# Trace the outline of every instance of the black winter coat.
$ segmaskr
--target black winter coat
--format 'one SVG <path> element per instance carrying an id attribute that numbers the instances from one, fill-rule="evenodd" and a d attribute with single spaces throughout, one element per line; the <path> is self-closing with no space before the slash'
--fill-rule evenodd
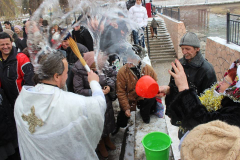
<path id="1" fill-rule="evenodd" d="M 12 109 L 10 104 L 8 101 L 7 97 L 6 97 L 4 92 L 3 89 L 0 88 L 0 146 L 2 146 L 8 143 L 13 141 L 13 140 L 17 139 L 17 133 L 16 126 L 13 114 L 13 109 Z"/>
<path id="2" fill-rule="evenodd" d="M 192 89 L 196 90 L 197 95 L 201 95 L 199 94 L 204 92 L 203 91 L 211 87 L 217 80 L 215 72 L 213 67 L 202 55 L 199 50 L 199 52 L 189 63 L 183 58 L 180 59 L 180 63 L 182 64 L 187 77 L 189 88 L 194 88 Z M 178 88 L 175 83 L 174 79 L 171 75 L 169 84 L 170 88 L 170 94 L 166 96 L 165 100 L 166 106 L 166 115 L 169 115 L 169 105 L 173 102 L 174 98 L 178 95 Z M 174 73 L 173 69 L 172 70 Z"/>
<path id="3" fill-rule="evenodd" d="M 92 37 L 90 33 L 85 27 L 81 26 L 79 31 L 77 31 L 73 30 L 72 32 L 72 36 L 73 38 L 76 42 L 81 44 L 87 47 L 89 51 L 93 51 L 93 41 Z"/>
<path id="4" fill-rule="evenodd" d="M 62 46 L 61 49 L 62 50 L 66 51 L 66 58 L 68 62 L 69 65 L 73 65 L 76 61 L 77 63 L 78 58 L 74 53 L 70 47 L 67 48 L 67 50 L 64 50 Z M 84 45 L 77 43 L 78 48 L 80 52 L 80 53 L 82 56 L 83 58 L 83 53 L 85 53 L 89 51 Z"/>
<path id="5" fill-rule="evenodd" d="M 83 66 L 82 65 L 80 61 L 77 61 L 72 69 L 72 70 L 74 74 L 73 82 L 74 90 L 75 93 L 86 96 L 92 96 L 92 94 L 88 80 L 88 76 L 87 72 Z M 105 114 L 105 120 L 104 125 L 103 136 L 106 136 L 113 132 L 113 131 L 115 127 L 115 120 L 114 113 L 112 105 L 112 102 L 109 96 L 109 94 L 105 95 L 107 106 L 107 108 Z M 103 88 L 105 86 L 109 86 L 111 91 L 115 89 L 116 79 L 117 72 L 111 68 L 105 68 L 103 71 L 104 75 L 99 75 L 99 83 L 102 87 Z"/>
<path id="6" fill-rule="evenodd" d="M 0 51 L 0 79 L 1 87 L 4 91 L 13 109 L 15 102 L 15 101 L 23 85 L 28 85 L 33 86 L 34 84 L 32 78 L 34 74 L 33 67 L 29 59 L 25 54 L 21 53 L 17 53 L 17 51 L 15 47 L 13 47 L 10 54 L 7 59 L 3 61 L 2 58 L 2 54 Z M 22 73 L 24 74 L 22 76 L 21 72 Z"/>
<path id="7" fill-rule="evenodd" d="M 229 98 L 228 97 L 224 97 L 221 102 L 222 108 L 212 112 L 208 112 L 205 106 L 201 104 L 196 92 L 194 89 L 188 89 L 190 90 L 185 90 L 179 93 L 169 107 L 170 107 L 170 112 L 169 112 L 171 119 L 171 123 L 175 125 L 177 121 L 181 121 L 181 125 L 184 129 L 184 133 L 185 132 L 192 129 L 198 125 L 210 122 L 210 121 L 219 120 L 223 121 L 231 125 L 235 125 L 239 127 L 240 127 L 240 103 L 235 102 Z"/>

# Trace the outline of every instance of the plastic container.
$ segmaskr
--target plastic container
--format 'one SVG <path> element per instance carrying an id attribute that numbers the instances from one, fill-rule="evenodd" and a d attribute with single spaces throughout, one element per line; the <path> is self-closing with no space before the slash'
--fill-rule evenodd
<path id="1" fill-rule="evenodd" d="M 169 153 L 171 142 L 172 142 L 170 137 L 166 134 L 161 132 L 152 132 L 144 136 L 143 140 L 142 138 L 142 143 L 144 147 L 145 151 L 146 157 L 147 160 L 169 160 Z"/>
<path id="2" fill-rule="evenodd" d="M 156 96 L 159 91 L 159 87 L 156 81 L 151 77 L 147 75 L 143 76 L 138 80 L 138 81 L 135 88 L 137 95 L 141 97 L 148 98 L 152 98 Z"/>

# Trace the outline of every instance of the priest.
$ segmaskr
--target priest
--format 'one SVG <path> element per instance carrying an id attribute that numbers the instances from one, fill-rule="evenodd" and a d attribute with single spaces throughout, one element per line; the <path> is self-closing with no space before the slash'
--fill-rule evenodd
<path id="1" fill-rule="evenodd" d="M 19 147 L 22 160 L 29 160 L 33 159 L 44 160 L 48 159 L 57 160 L 61 160 L 98 159 L 95 150 L 102 134 L 104 122 L 104 115 L 106 108 L 106 103 L 103 92 L 99 83 L 99 77 L 91 71 L 88 75 L 88 79 L 92 92 L 92 97 L 86 97 L 65 91 L 68 68 L 68 64 L 66 58 L 62 52 L 58 51 L 50 51 L 42 50 L 37 60 L 38 65 L 35 65 L 35 74 L 34 81 L 38 84 L 34 87 L 30 86 L 24 86 L 16 101 L 15 106 L 14 114 L 16 122 L 18 135 Z"/>

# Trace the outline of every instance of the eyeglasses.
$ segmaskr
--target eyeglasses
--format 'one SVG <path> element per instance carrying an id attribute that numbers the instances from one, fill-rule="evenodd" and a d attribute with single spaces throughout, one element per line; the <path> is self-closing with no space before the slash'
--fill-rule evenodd
<path id="1" fill-rule="evenodd" d="M 225 77 L 222 79 L 221 78 L 221 82 L 223 82 L 230 85 L 233 83 L 228 82 Z"/>

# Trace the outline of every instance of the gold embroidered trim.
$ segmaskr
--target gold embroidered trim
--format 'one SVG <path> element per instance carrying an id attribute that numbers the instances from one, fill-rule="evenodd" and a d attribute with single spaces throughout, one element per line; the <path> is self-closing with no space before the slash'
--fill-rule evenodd
<path id="1" fill-rule="evenodd" d="M 37 128 L 37 125 L 41 127 L 41 125 L 42 127 L 44 123 L 41 119 L 37 119 L 39 118 L 35 115 L 35 109 L 33 105 L 31 108 L 31 113 L 27 116 L 23 114 L 22 117 L 23 120 L 28 122 L 30 134 L 31 132 L 32 134 L 36 131 L 35 128 L 36 126 Z"/>

